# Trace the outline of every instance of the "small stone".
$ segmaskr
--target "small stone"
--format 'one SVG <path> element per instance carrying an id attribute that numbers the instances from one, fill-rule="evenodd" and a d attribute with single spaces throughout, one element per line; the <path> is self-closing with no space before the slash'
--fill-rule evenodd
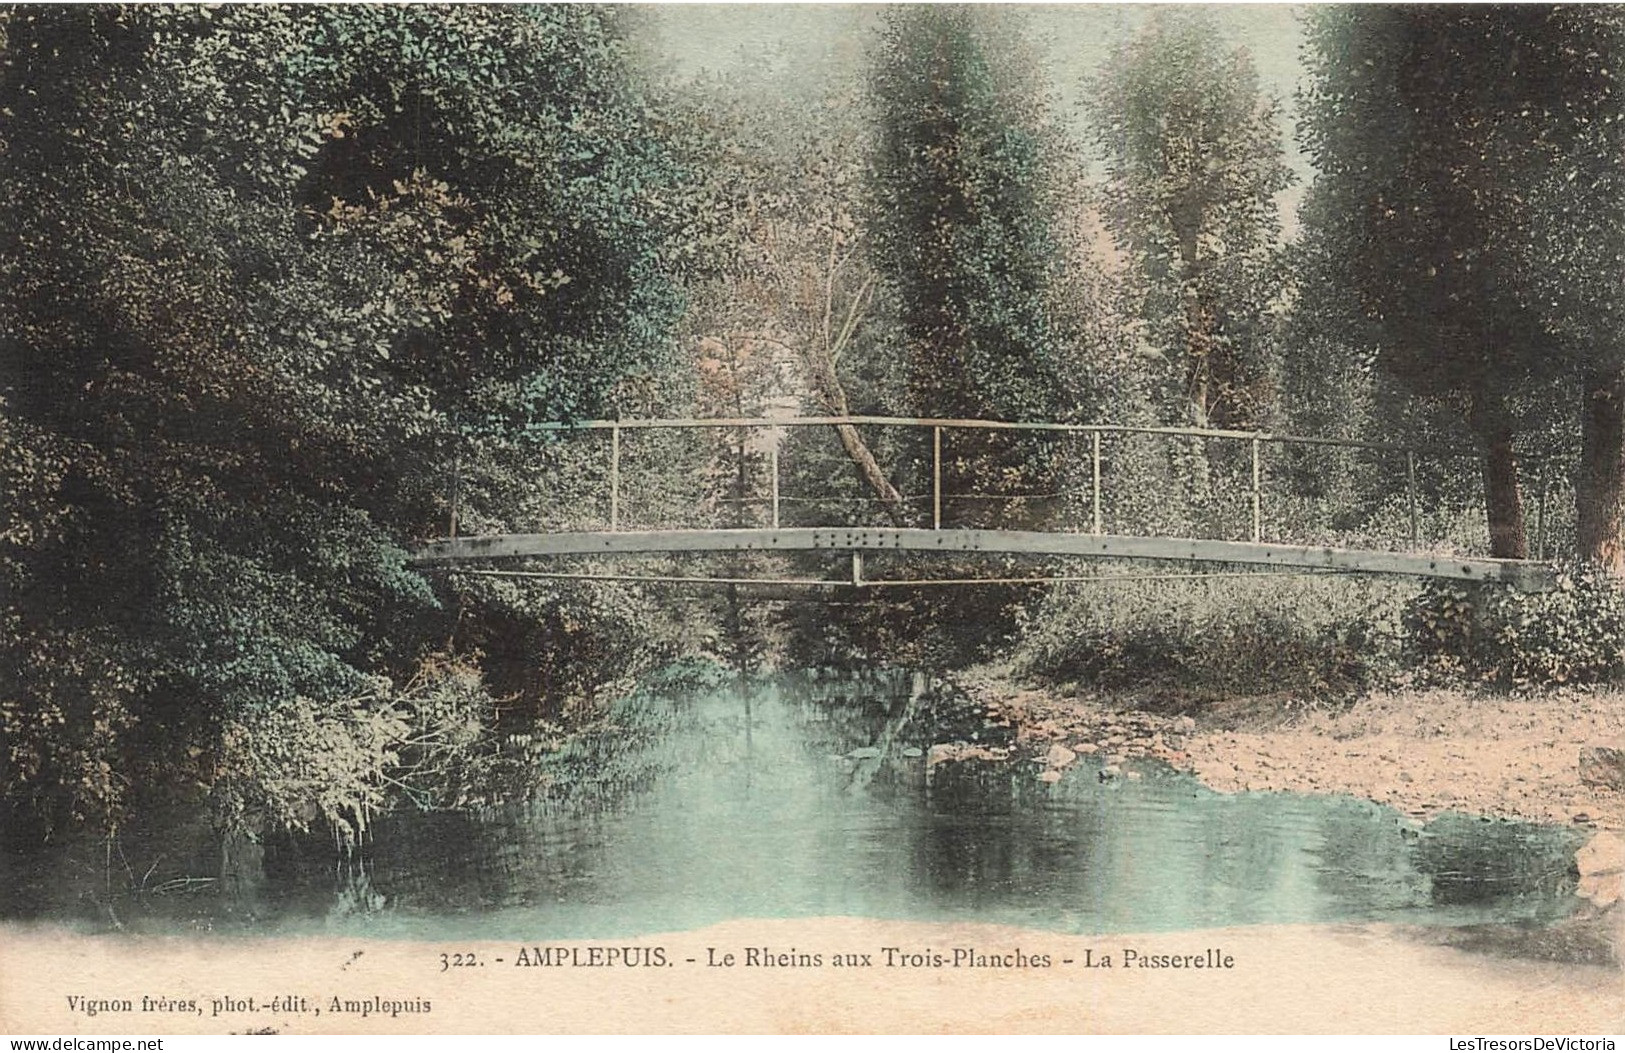
<path id="1" fill-rule="evenodd" d="M 1114 778 L 1122 774 L 1122 769 L 1116 764 L 1107 764 L 1101 768 L 1099 775 L 1102 781 L 1107 779 Z"/>
<path id="2" fill-rule="evenodd" d="M 1078 755 L 1072 750 L 1063 745 L 1057 743 L 1050 746 L 1044 757 L 1044 761 L 1047 767 L 1055 769 L 1062 769 L 1073 763 Z"/>
<path id="3" fill-rule="evenodd" d="M 912 758 L 917 758 L 923 756 L 923 751 L 918 747 L 905 747 L 901 752 L 903 757 Z"/>
<path id="4" fill-rule="evenodd" d="M 881 755 L 881 751 L 878 747 L 872 746 L 865 746 L 853 749 L 846 756 L 850 759 L 856 760 L 877 758 Z"/>
<path id="5" fill-rule="evenodd" d="M 1187 734 L 1194 731 L 1196 725 L 1194 719 L 1188 716 L 1182 715 L 1176 719 L 1175 724 L 1179 731 Z"/>
<path id="6" fill-rule="evenodd" d="M 1060 781 L 1062 777 L 1062 773 L 1056 770 L 1048 769 L 1038 774 L 1037 778 L 1039 782 L 1050 784 L 1056 783 Z"/>
<path id="7" fill-rule="evenodd" d="M 1140 771 L 1131 770 L 1126 772 L 1124 777 L 1130 781 L 1138 781 L 1143 779 L 1143 775 Z"/>
<path id="8" fill-rule="evenodd" d="M 1075 744 L 1072 748 L 1075 753 L 1082 755 L 1089 755 L 1097 753 L 1101 747 L 1093 743 L 1084 742 Z"/>
<path id="9" fill-rule="evenodd" d="M 1579 771 L 1582 782 L 1588 785 L 1625 791 L 1625 749 L 1606 746 L 1588 746 L 1581 748 L 1579 755 Z"/>
<path id="10" fill-rule="evenodd" d="M 1622 875 L 1625 875 L 1625 839 L 1610 831 L 1596 833 L 1576 854 L 1575 861 L 1580 878 L 1578 893 L 1600 907 L 1606 907 L 1620 899 Z"/>

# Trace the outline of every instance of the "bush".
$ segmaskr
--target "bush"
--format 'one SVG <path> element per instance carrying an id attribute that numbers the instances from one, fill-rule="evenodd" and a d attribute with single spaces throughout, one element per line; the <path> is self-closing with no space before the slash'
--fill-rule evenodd
<path id="1" fill-rule="evenodd" d="M 1414 599 L 1405 612 L 1408 663 L 1434 678 L 1466 680 L 1511 689 L 1615 680 L 1625 673 L 1625 589 L 1601 569 L 1580 563 L 1561 569 L 1555 589 L 1542 593 L 1526 593 L 1499 586 L 1473 585 L 1429 585 Z"/>
<path id="2" fill-rule="evenodd" d="M 228 720 L 222 730 L 222 774 L 216 801 L 224 828 L 258 832 L 267 829 L 308 830 L 314 821 L 323 820 L 343 844 L 360 842 L 372 817 L 403 803 L 422 809 L 458 807 L 471 802 L 494 750 L 490 734 L 495 704 L 474 668 L 441 657 L 426 659 L 412 680 L 400 689 L 381 676 L 372 680 L 365 692 L 349 698 L 320 700 L 302 696 L 283 704 L 263 707 Z"/>
<path id="3" fill-rule="evenodd" d="M 1263 575 L 1111 582 L 1054 592 L 1025 618 L 1015 672 L 1058 680 L 1080 680 L 1105 689 L 1145 687 L 1231 695 L 1285 694 L 1316 704 L 1368 687 L 1392 673 L 1399 653 L 1400 612 L 1412 584 L 1370 578 Z"/>

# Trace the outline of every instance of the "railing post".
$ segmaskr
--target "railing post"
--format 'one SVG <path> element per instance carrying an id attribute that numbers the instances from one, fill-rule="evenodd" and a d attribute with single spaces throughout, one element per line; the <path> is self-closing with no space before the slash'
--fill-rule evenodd
<path id="1" fill-rule="evenodd" d="M 1406 454 L 1406 463 L 1407 477 L 1406 481 L 1409 524 L 1409 540 L 1412 547 L 1416 546 L 1419 539 L 1417 503 L 1416 474 L 1416 462 L 1414 450 L 1407 449 Z"/>
<path id="2" fill-rule="evenodd" d="M 1261 487 L 1260 438 L 1255 435 L 1251 441 L 1251 459 L 1252 479 L 1251 496 L 1252 528 L 1252 540 L 1256 543 L 1261 541 L 1262 534 L 1261 525 Z"/>
<path id="3" fill-rule="evenodd" d="M 1101 471 L 1101 433 L 1098 428 L 1091 431 L 1092 443 L 1092 533 L 1097 536 L 1103 534 Z"/>
<path id="4" fill-rule="evenodd" d="M 1544 526 L 1549 488 L 1549 481 L 1545 465 L 1541 467 L 1541 490 L 1537 510 L 1536 533 L 1536 558 L 1543 560 L 1545 556 L 1545 533 Z"/>
<path id="5" fill-rule="evenodd" d="M 460 444 L 454 451 L 452 488 L 449 515 L 449 537 L 453 539 L 457 538 L 458 534 L 460 487 Z"/>
<path id="6" fill-rule="evenodd" d="M 933 429 L 933 530 L 941 530 L 941 434 L 942 430 L 940 425 L 935 425 Z"/>
<path id="7" fill-rule="evenodd" d="M 851 554 L 851 565 L 852 583 L 855 587 L 863 585 L 862 555 L 861 550 L 854 549 Z"/>
<path id="8" fill-rule="evenodd" d="M 774 530 L 780 527 L 779 448 L 780 432 L 775 427 L 771 434 L 770 456 L 771 486 L 771 524 Z"/>
<path id="9" fill-rule="evenodd" d="M 619 480 L 620 458 L 620 427 L 616 425 L 611 427 L 610 497 L 610 530 L 614 531 L 619 529 Z"/>

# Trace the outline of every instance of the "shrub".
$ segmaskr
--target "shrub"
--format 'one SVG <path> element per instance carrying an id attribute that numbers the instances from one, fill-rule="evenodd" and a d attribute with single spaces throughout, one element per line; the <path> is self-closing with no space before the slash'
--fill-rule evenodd
<path id="1" fill-rule="evenodd" d="M 472 667 L 437 657 L 425 660 L 411 681 L 399 689 L 386 678 L 373 678 L 366 691 L 353 697 L 321 700 L 303 696 L 228 719 L 222 730 L 222 777 L 216 799 L 225 828 L 254 831 L 275 828 L 306 830 L 317 820 L 323 820 L 343 844 L 360 842 L 372 817 L 402 803 L 421 808 L 451 808 L 469 803 L 482 777 L 482 761 L 490 759 L 494 702 Z"/>
<path id="2" fill-rule="evenodd" d="M 1505 688 L 1595 683 L 1619 678 L 1625 671 L 1625 589 L 1602 569 L 1581 563 L 1561 568 L 1554 590 L 1530 594 L 1494 585 L 1429 585 L 1408 605 L 1405 615 L 1408 663 L 1436 678 L 1468 680 Z"/>
<path id="3" fill-rule="evenodd" d="M 1399 614 L 1411 584 L 1369 578 L 1262 575 L 1255 576 L 1110 582 L 1054 592 L 1026 616 L 1015 664 L 1017 673 L 1061 680 L 1079 680 L 1105 688 L 1147 687 L 1242 695 L 1286 693 L 1308 702 L 1321 702 L 1371 685 L 1393 671 L 1399 650 Z"/>

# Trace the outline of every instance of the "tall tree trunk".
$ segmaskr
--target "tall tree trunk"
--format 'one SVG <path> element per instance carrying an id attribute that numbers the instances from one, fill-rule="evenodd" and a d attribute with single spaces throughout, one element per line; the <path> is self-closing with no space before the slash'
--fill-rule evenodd
<path id="1" fill-rule="evenodd" d="M 1625 369 L 1588 372 L 1584 378 L 1581 458 L 1576 481 L 1576 511 L 1577 545 L 1581 557 L 1603 564 L 1613 575 L 1625 576 L 1625 551 L 1620 540 L 1625 521 L 1621 504 L 1625 497 Z"/>
<path id="2" fill-rule="evenodd" d="M 865 482 L 875 494 L 894 526 L 903 527 L 908 525 L 908 515 L 901 495 L 888 479 L 854 425 L 842 424 L 835 426 L 844 448 Z M 830 357 L 819 349 L 808 351 L 807 358 L 813 380 L 823 400 L 837 416 L 850 416 L 849 404 L 843 387 Z"/>
<path id="3" fill-rule="evenodd" d="M 878 497 L 886 514 L 894 526 L 903 527 L 908 525 L 908 516 L 901 495 L 889 481 L 854 426 L 845 424 L 835 426 L 844 447 L 866 482 Z"/>
<path id="4" fill-rule="evenodd" d="M 1186 278 L 1184 294 L 1185 334 L 1185 395 L 1191 426 L 1202 428 L 1210 426 L 1210 413 L 1212 406 L 1212 345 L 1208 314 L 1195 278 L 1198 267 L 1195 233 L 1194 227 L 1187 237 L 1181 237 L 1181 250 Z"/>
<path id="5" fill-rule="evenodd" d="M 1481 446 L 1487 522 L 1492 558 L 1528 559 L 1527 537 L 1513 430 L 1497 396 L 1483 395 L 1474 398 L 1471 423 Z"/>

